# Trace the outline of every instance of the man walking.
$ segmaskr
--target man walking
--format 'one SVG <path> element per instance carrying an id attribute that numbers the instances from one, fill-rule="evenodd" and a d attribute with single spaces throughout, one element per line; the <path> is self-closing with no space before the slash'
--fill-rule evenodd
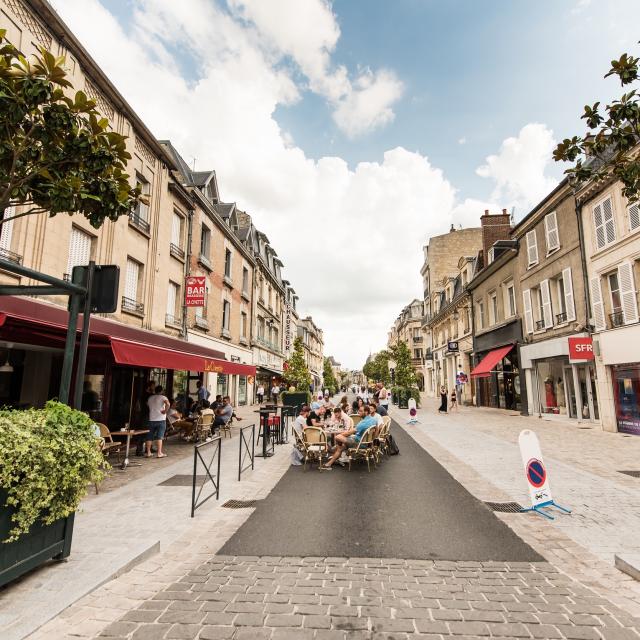
<path id="1" fill-rule="evenodd" d="M 271 395 L 273 403 L 277 405 L 278 404 L 278 400 L 280 393 L 280 387 L 274 382 L 271 389 Z"/>
<path id="2" fill-rule="evenodd" d="M 264 399 L 265 390 L 263 384 L 260 383 L 257 388 L 256 393 L 258 404 L 262 404 Z"/>
<path id="3" fill-rule="evenodd" d="M 170 406 L 168 398 L 162 395 L 163 387 L 159 385 L 154 388 L 154 394 L 149 397 L 147 401 L 149 412 L 149 430 L 146 441 L 146 457 L 152 457 L 152 442 L 155 442 L 157 454 L 157 458 L 163 458 L 167 456 L 162 451 L 162 445 L 166 427 L 167 412 Z"/>
<path id="4" fill-rule="evenodd" d="M 196 384 L 197 388 L 197 401 L 199 406 L 202 407 L 204 402 L 208 400 L 210 394 L 206 388 L 203 384 L 199 379 Z"/>
<path id="5" fill-rule="evenodd" d="M 388 392 L 386 388 L 382 382 L 379 387 L 378 398 L 378 403 L 388 410 L 389 401 L 388 396 Z"/>

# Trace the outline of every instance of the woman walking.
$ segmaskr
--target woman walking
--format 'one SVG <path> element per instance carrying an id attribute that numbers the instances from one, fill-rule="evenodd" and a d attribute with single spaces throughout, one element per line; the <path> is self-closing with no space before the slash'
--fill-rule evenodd
<path id="1" fill-rule="evenodd" d="M 438 408 L 439 413 L 447 413 L 448 392 L 444 384 L 440 389 L 440 393 L 441 403 L 439 409 Z"/>
<path id="2" fill-rule="evenodd" d="M 454 387 L 451 393 L 450 402 L 450 411 L 457 410 L 457 395 L 455 387 Z"/>

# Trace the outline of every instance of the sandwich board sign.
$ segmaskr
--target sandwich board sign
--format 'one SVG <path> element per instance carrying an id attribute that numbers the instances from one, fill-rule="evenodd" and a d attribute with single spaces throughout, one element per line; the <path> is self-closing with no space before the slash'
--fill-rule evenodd
<path id="1" fill-rule="evenodd" d="M 416 424 L 418 421 L 416 417 L 417 411 L 416 402 L 414 398 L 410 398 L 408 401 L 408 407 L 409 413 L 411 417 L 407 422 L 407 424 Z"/>
<path id="2" fill-rule="evenodd" d="M 522 511 L 533 511 L 549 519 L 554 520 L 552 516 L 542 510 L 542 508 L 552 506 L 566 513 L 571 513 L 571 511 L 560 506 L 554 502 L 549 484 L 548 472 L 543 459 L 538 439 L 535 433 L 529 430 L 523 430 L 519 436 L 519 446 L 525 474 L 531 500 L 531 507 Z"/>

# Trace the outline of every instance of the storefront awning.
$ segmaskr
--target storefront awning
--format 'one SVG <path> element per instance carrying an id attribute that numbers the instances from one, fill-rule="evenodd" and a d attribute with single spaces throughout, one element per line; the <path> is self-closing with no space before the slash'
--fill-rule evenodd
<path id="1" fill-rule="evenodd" d="M 233 375 L 255 375 L 256 370 L 255 366 L 237 363 L 211 358 L 196 351 L 170 350 L 151 345 L 130 341 L 111 338 L 111 347 L 116 363 L 124 365 L 205 372 L 212 372 Z"/>
<path id="2" fill-rule="evenodd" d="M 492 371 L 496 366 L 514 347 L 514 345 L 510 345 L 490 351 L 471 372 L 471 377 L 489 377 Z"/>
<path id="3" fill-rule="evenodd" d="M 259 372 L 265 373 L 271 376 L 275 376 L 280 377 L 283 375 L 283 372 L 263 366 L 258 365 L 257 368 Z"/>

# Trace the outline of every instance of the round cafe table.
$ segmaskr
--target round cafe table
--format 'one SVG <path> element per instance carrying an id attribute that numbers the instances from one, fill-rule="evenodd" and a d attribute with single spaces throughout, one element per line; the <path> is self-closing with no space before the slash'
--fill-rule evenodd
<path id="1" fill-rule="evenodd" d="M 267 449 L 267 443 L 270 437 L 269 416 L 277 413 L 277 407 L 273 408 L 262 408 L 254 411 L 260 415 L 260 427 L 262 431 L 262 454 L 256 454 L 256 456 L 265 458 L 273 456 L 275 452 L 269 452 Z"/>

